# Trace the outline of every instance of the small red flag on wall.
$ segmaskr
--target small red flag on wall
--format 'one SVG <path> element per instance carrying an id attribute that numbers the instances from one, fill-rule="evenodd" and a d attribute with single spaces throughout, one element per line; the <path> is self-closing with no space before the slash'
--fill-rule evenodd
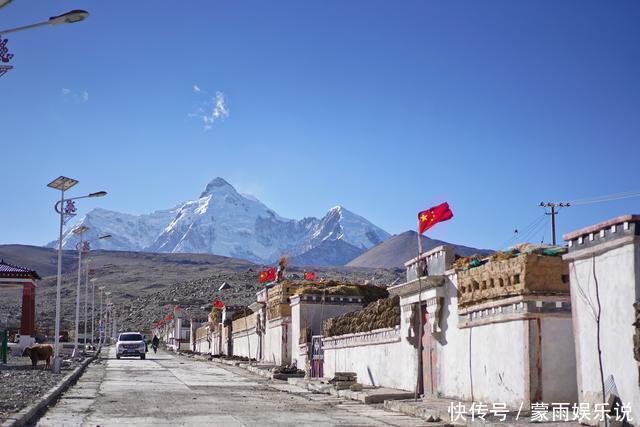
<path id="1" fill-rule="evenodd" d="M 219 300 L 215 300 L 213 303 L 213 307 L 218 308 L 224 308 L 224 304 L 223 302 Z"/>
<path id="2" fill-rule="evenodd" d="M 311 280 L 309 281 L 315 280 L 316 277 L 315 272 L 311 271 L 309 271 L 304 273 L 304 279 L 307 280 Z"/>
<path id="3" fill-rule="evenodd" d="M 418 216 L 419 224 L 419 233 L 421 234 L 436 224 L 440 222 L 448 220 L 453 217 L 453 213 L 450 209 L 448 203 L 446 202 L 439 205 L 423 211 L 419 212 Z"/>
<path id="4" fill-rule="evenodd" d="M 260 272 L 259 277 L 259 282 L 262 283 L 273 281 L 276 279 L 276 269 L 272 267 L 272 268 L 267 269 Z"/>
<path id="5" fill-rule="evenodd" d="M 172 320 L 173 317 L 170 315 L 166 315 L 165 320 L 168 321 Z"/>

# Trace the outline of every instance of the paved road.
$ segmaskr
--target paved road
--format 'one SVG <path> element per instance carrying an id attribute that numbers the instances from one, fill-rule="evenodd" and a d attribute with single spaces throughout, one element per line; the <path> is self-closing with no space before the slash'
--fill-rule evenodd
<path id="1" fill-rule="evenodd" d="M 38 426 L 66 426 L 85 425 L 89 426 L 136 425 L 275 426 L 325 425 L 374 426 L 386 425 L 397 426 L 416 426 L 425 424 L 419 419 L 386 411 L 379 407 L 344 400 L 331 396 L 311 393 L 285 383 L 270 381 L 239 368 L 206 361 L 198 361 L 163 352 L 147 354 L 147 360 L 131 359 L 115 359 L 114 348 L 110 348 L 108 356 L 91 364 L 76 385 L 67 391 L 54 407 L 50 408 L 38 422 Z"/>

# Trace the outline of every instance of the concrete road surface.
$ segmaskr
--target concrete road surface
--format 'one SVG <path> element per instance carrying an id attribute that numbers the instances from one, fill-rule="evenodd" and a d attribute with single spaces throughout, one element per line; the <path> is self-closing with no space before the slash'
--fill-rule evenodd
<path id="1" fill-rule="evenodd" d="M 115 348 L 107 349 L 108 355 L 90 365 L 77 384 L 66 392 L 54 407 L 50 408 L 38 422 L 37 426 L 119 426 L 123 425 L 208 426 L 327 426 L 338 425 L 361 426 L 411 426 L 426 425 L 421 419 L 386 411 L 379 406 L 366 405 L 326 395 L 312 393 L 279 381 L 270 381 L 241 369 L 211 362 L 194 360 L 164 352 L 146 354 L 148 359 L 115 359 Z"/>

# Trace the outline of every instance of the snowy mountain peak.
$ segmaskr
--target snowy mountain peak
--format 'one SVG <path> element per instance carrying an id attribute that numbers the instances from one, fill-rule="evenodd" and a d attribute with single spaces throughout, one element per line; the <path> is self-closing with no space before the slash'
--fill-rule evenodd
<path id="1" fill-rule="evenodd" d="M 332 262 L 342 258 L 344 262 L 388 238 L 389 234 L 362 217 L 339 205 L 332 208 L 321 219 L 310 217 L 299 220 L 283 218 L 254 197 L 241 194 L 223 178 L 218 177 L 208 183 L 199 198 L 181 204 L 173 208 L 144 215 L 133 215 L 100 209 L 93 210 L 68 227 L 63 238 L 63 246 L 68 249 L 74 248 L 78 238 L 70 230 L 81 224 L 88 226 L 92 231 L 85 236 L 91 238 L 105 234 L 111 234 L 113 239 L 97 243 L 95 248 L 123 250 L 182 253 L 209 253 L 246 259 L 260 263 L 270 263 L 283 254 L 298 255 L 306 254 L 305 261 L 323 258 Z"/>
<path id="2" fill-rule="evenodd" d="M 200 198 L 202 198 L 216 193 L 227 192 L 237 193 L 234 187 L 221 177 L 217 177 L 208 183 L 203 192 L 201 193 Z"/>

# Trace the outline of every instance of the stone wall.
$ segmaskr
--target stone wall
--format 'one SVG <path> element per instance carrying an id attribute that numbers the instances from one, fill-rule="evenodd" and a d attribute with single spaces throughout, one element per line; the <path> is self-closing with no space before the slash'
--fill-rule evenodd
<path id="1" fill-rule="evenodd" d="M 456 270 L 458 278 L 458 307 L 464 307 L 486 301 L 519 295 L 539 294 L 544 295 L 569 295 L 568 267 L 561 257 L 522 253 L 505 259 L 493 259 L 484 264 L 477 267 Z"/>

